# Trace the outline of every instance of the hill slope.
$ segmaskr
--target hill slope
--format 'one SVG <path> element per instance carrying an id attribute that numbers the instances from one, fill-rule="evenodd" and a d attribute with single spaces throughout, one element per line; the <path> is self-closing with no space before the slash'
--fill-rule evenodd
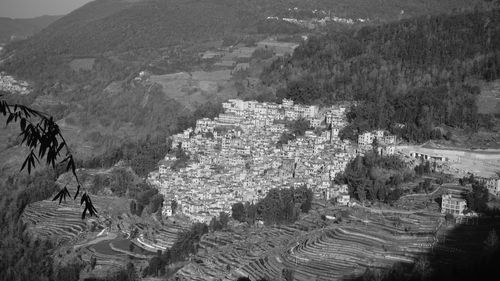
<path id="1" fill-rule="evenodd" d="M 101 147 L 121 144 L 126 139 L 167 134 L 185 127 L 192 119 L 191 113 L 181 107 L 167 94 L 162 96 L 160 90 L 131 82 L 137 74 L 157 58 L 167 61 L 190 55 L 196 60 L 204 42 L 214 42 L 231 36 L 244 37 L 258 32 L 258 26 L 269 16 L 286 15 L 297 7 L 298 11 L 326 10 L 333 15 L 352 18 L 364 17 L 376 22 L 397 20 L 404 9 L 404 17 L 421 14 L 450 12 L 455 9 L 470 8 L 482 0 L 422 0 L 417 3 L 411 0 L 340 0 L 336 1 L 318 0 L 279 0 L 275 1 L 261 0 L 147 0 L 143 1 L 107 0 L 98 0 L 89 3 L 58 20 L 36 35 L 27 40 L 11 44 L 7 48 L 9 58 L 1 65 L 0 69 L 34 82 L 34 92 L 27 97 L 27 103 L 33 103 L 63 122 L 69 134 L 74 136 L 75 145 L 81 148 L 88 148 L 85 154 L 93 152 L 95 148 L 89 142 Z M 199 65 L 189 66 L 184 71 L 199 71 Z"/>
<path id="2" fill-rule="evenodd" d="M 481 80 L 492 81 L 500 78 L 500 10 L 480 12 L 476 11 L 457 15 L 422 17 L 375 27 L 365 27 L 357 31 L 334 32 L 322 37 L 313 38 L 297 49 L 292 57 L 277 62 L 261 76 L 267 83 L 284 86 L 277 94 L 278 98 L 290 98 L 302 103 L 332 103 L 339 100 L 354 100 L 363 102 L 348 115 L 353 123 L 344 137 L 355 138 L 357 132 L 380 128 L 389 129 L 409 140 L 424 141 L 433 138 L 441 138 L 443 132 L 436 127 L 443 125 L 475 131 L 482 127 L 493 129 L 495 117 L 478 114 L 477 101 L 480 91 Z"/>
<path id="3" fill-rule="evenodd" d="M 30 36 L 38 32 L 52 23 L 63 16 L 42 16 L 37 18 L 22 19 L 0 18 L 0 43 L 9 43 L 13 36 L 19 39 L 22 39 Z"/>
<path id="4" fill-rule="evenodd" d="M 294 0 L 280 0 L 276 1 L 254 0 L 149 0 L 138 1 L 117 0 L 98 0 L 89 3 L 67 15 L 36 36 L 26 41 L 9 46 L 9 50 L 16 50 L 17 58 L 8 69 L 24 75 L 22 64 L 30 65 L 51 62 L 50 58 L 57 55 L 89 56 L 109 52 L 120 52 L 144 48 L 158 48 L 179 45 L 191 45 L 204 40 L 219 39 L 229 35 L 255 33 L 257 24 L 265 20 L 267 16 L 284 15 L 296 8 L 300 11 L 324 10 L 329 12 L 331 16 L 338 16 L 350 18 L 368 18 L 374 22 L 383 22 L 411 16 L 424 14 L 445 13 L 482 4 L 483 0 L 424 0 L 417 2 L 409 0 L 383 0 L 379 1 L 365 0 L 341 0 L 337 1 L 315 0 L 304 1 Z"/>

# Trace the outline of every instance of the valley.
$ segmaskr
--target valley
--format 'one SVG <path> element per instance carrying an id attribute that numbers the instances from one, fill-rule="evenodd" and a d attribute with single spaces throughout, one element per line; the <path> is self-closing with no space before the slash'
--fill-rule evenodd
<path id="1" fill-rule="evenodd" d="M 0 106 L 22 104 L 52 115 L 75 158 L 74 176 L 68 162 L 48 166 L 39 150 L 35 169 L 19 171 L 29 150 L 23 145 L 19 120 L 0 128 L 0 218 L 2 238 L 0 256 L 0 280 L 44 280 L 66 281 L 211 280 L 215 281 L 328 280 L 474 280 L 497 270 L 500 180 L 500 12 L 497 1 L 469 0 L 337 0 L 277 0 L 95 0 L 62 17 L 57 17 L 22 40 L 14 40 L 0 49 Z M 90 196 L 98 216 L 92 216 L 82 195 Z M 64 187 L 70 191 L 66 200 L 52 200 Z M 0 119 L 3 123 L 12 115 L 3 109 Z"/>

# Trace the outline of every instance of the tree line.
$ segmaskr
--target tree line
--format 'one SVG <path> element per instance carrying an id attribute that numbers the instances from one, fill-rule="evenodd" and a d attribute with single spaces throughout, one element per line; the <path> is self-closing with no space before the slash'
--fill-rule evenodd
<path id="1" fill-rule="evenodd" d="M 402 195 L 402 191 L 400 185 L 405 182 L 411 181 L 415 177 L 415 173 L 407 167 L 403 160 L 396 156 L 384 156 L 380 155 L 374 151 L 370 151 L 363 156 L 357 155 L 347 166 L 344 172 L 337 175 L 335 179 L 335 183 L 348 184 L 350 195 L 362 202 L 366 200 L 371 201 L 394 202 Z"/>
<path id="2" fill-rule="evenodd" d="M 287 224 L 295 222 L 298 218 L 301 212 L 306 213 L 311 209 L 313 194 L 312 190 L 304 186 L 296 188 L 292 187 L 287 189 L 279 189 L 273 188 L 267 193 L 266 197 L 259 201 L 255 204 L 251 203 L 236 203 L 232 205 L 232 218 L 241 222 L 245 222 L 252 224 L 257 220 L 263 221 L 266 225 L 277 224 Z"/>

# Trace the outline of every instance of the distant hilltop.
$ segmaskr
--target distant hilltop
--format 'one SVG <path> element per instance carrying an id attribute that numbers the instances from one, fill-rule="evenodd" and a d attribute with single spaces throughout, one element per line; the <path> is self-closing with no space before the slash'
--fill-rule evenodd
<path id="1" fill-rule="evenodd" d="M 40 17 L 23 19 L 15 19 L 3 17 L 0 17 L 0 44 L 4 44 L 9 43 L 13 41 L 22 40 L 27 38 L 31 36 L 40 31 L 55 21 L 62 17 L 62 15 L 48 16 L 50 15 L 45 15 Z"/>

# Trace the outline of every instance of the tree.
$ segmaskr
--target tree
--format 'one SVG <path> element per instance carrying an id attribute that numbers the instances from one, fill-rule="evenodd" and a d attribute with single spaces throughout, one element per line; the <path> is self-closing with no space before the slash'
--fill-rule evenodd
<path id="1" fill-rule="evenodd" d="M 293 270 L 288 268 L 284 268 L 282 271 L 282 279 L 284 279 L 286 281 L 293 281 L 294 279 L 294 274 Z"/>
<path id="2" fill-rule="evenodd" d="M 60 266 L 56 271 L 55 281 L 75 281 L 79 280 L 81 271 L 84 267 L 84 264 L 81 259 L 77 259 L 75 258 L 69 263 L 63 266 Z"/>
<path id="3" fill-rule="evenodd" d="M 305 131 L 311 129 L 309 121 L 303 118 L 300 118 L 300 119 L 293 121 L 287 124 L 287 126 L 291 132 L 293 134 L 296 136 L 303 136 L 305 133 Z"/>
<path id="4" fill-rule="evenodd" d="M 362 280 L 365 281 L 379 281 L 383 280 L 383 276 L 381 271 L 378 269 L 366 268 L 366 269 L 362 277 Z"/>
<path id="5" fill-rule="evenodd" d="M 483 212 L 487 210 L 487 203 L 489 199 L 489 194 L 487 188 L 483 185 L 485 184 L 481 184 L 477 181 L 474 181 L 474 183 L 472 183 L 472 191 L 467 194 L 466 197 L 467 203 L 469 208 L 474 211 L 477 212 Z"/>
<path id="6" fill-rule="evenodd" d="M 27 168 L 29 174 L 41 160 L 45 159 L 47 165 L 51 165 L 55 170 L 56 164 L 66 164 L 66 171 L 70 171 L 75 179 L 77 184 L 77 190 L 72 200 L 76 200 L 82 188 L 76 172 L 76 166 L 74 157 L 61 132 L 59 127 L 52 117 L 46 114 L 23 105 L 15 103 L 10 105 L 0 94 L 0 114 L 6 117 L 6 125 L 13 123 L 19 123 L 22 139 L 20 144 L 27 147 L 30 150 L 21 167 L 21 171 Z M 85 203 L 82 218 L 83 220 L 88 212 L 91 216 L 97 216 L 97 212 L 88 193 L 84 191 L 81 197 L 81 204 Z M 59 204 L 68 197 L 72 197 L 65 185 L 52 200 L 59 199 Z M 63 148 L 65 152 L 63 159 L 58 161 L 62 156 Z"/>
<path id="7" fill-rule="evenodd" d="M 150 203 L 149 204 L 151 213 L 154 213 L 161 209 L 161 206 L 162 208 L 164 198 L 162 194 L 157 193 L 150 199 Z"/>
<path id="8" fill-rule="evenodd" d="M 219 221 L 216 217 L 212 217 L 212 218 L 209 224 L 209 229 L 210 227 L 211 231 L 216 231 L 222 229 L 222 227 Z"/>
<path id="9" fill-rule="evenodd" d="M 97 263 L 97 259 L 95 255 L 92 255 L 90 259 L 90 265 L 92 270 L 94 269 Z"/>
<path id="10" fill-rule="evenodd" d="M 416 262 L 413 269 L 414 273 L 413 274 L 420 277 L 420 280 L 427 280 L 430 275 L 432 274 L 430 261 L 425 257 L 420 257 Z"/>
<path id="11" fill-rule="evenodd" d="M 486 251 L 493 252 L 498 248 L 498 236 L 495 230 L 493 229 L 489 232 L 488 236 L 484 242 L 484 246 Z"/>
<path id="12" fill-rule="evenodd" d="M 454 222 L 454 216 L 452 214 L 448 213 L 446 213 L 445 218 L 445 220 L 447 224 L 451 222 Z"/>
<path id="13" fill-rule="evenodd" d="M 139 279 L 139 278 L 136 271 L 134 264 L 132 262 L 128 262 L 127 264 L 126 271 L 128 278 L 129 281 L 134 281 Z"/>
<path id="14" fill-rule="evenodd" d="M 151 275 L 158 276 L 160 270 L 163 265 L 162 260 L 157 255 L 150 260 L 147 268 L 145 269 L 146 275 Z"/>
<path id="15" fill-rule="evenodd" d="M 225 212 L 220 212 L 219 219 L 222 229 L 226 228 L 230 219 L 229 215 Z"/>
<path id="16" fill-rule="evenodd" d="M 252 203 L 253 204 L 248 204 L 246 207 L 247 212 L 246 217 L 247 215 L 247 223 L 251 225 L 253 225 L 256 219 L 257 214 L 257 210 L 255 205 Z"/>
<path id="17" fill-rule="evenodd" d="M 242 202 L 239 202 L 232 205 L 232 218 L 238 221 L 243 222 L 244 222 L 246 218 L 246 214 L 245 207 Z"/>
<path id="18" fill-rule="evenodd" d="M 172 214 L 175 214 L 176 210 L 177 210 L 178 204 L 176 200 L 172 200 L 171 203 Z"/>
<path id="19" fill-rule="evenodd" d="M 130 203 L 130 210 L 131 214 L 135 215 L 137 211 L 137 205 L 135 201 L 136 200 L 131 200 Z"/>
<path id="20" fill-rule="evenodd" d="M 300 207 L 302 212 L 304 213 L 308 213 L 311 208 L 312 204 L 313 196 L 313 191 L 305 186 L 303 186 L 296 190 L 299 192 L 303 202 Z"/>

